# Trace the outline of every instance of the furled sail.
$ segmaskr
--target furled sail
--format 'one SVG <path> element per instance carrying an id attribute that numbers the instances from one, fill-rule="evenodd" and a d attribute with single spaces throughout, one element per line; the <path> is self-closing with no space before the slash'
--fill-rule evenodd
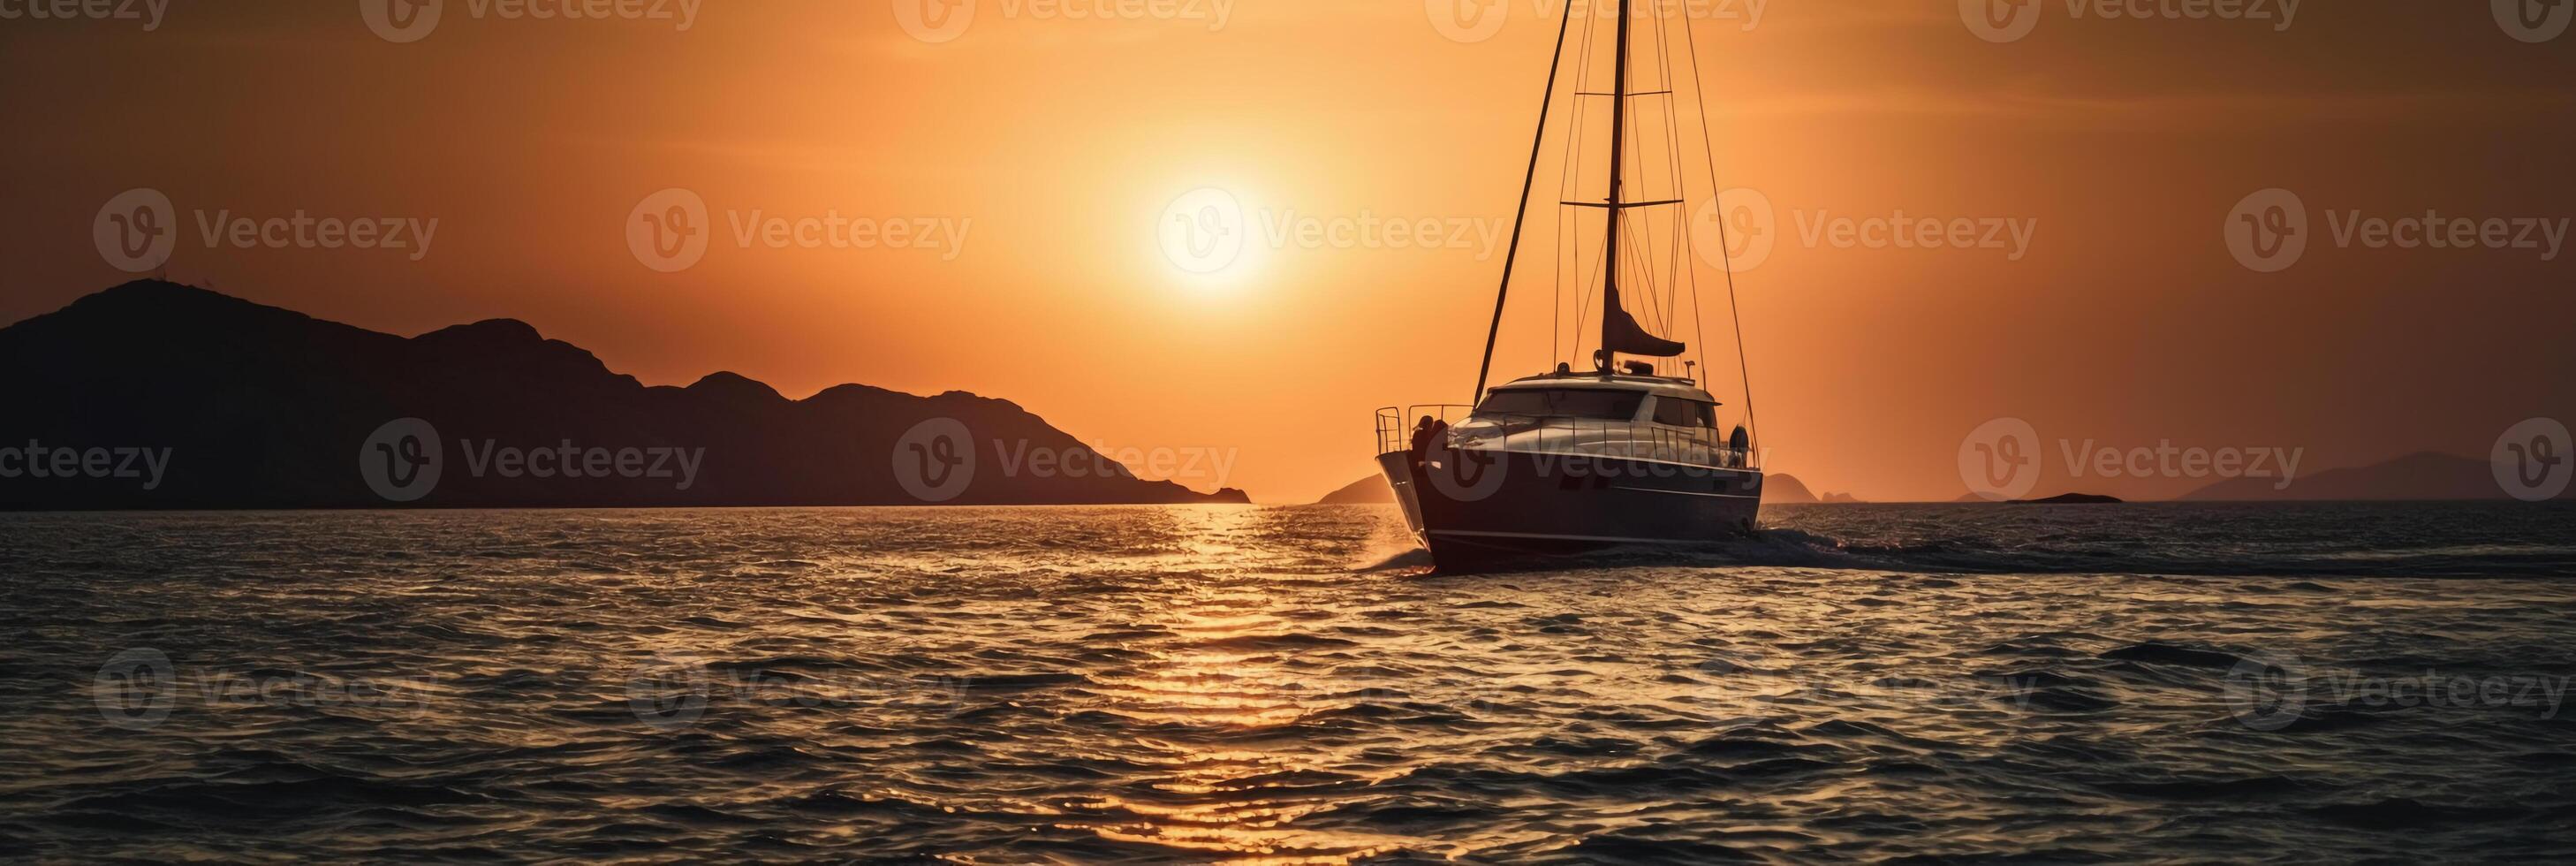
<path id="1" fill-rule="evenodd" d="M 1651 357 L 1674 357 L 1682 355 L 1687 348 L 1684 343 L 1665 339 L 1649 334 L 1619 303 L 1614 289 L 1605 311 L 1604 347 L 1617 353 Z"/>

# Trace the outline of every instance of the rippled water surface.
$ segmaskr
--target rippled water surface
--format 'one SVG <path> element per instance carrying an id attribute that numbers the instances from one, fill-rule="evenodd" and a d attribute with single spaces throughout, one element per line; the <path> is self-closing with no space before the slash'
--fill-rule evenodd
<path id="1" fill-rule="evenodd" d="M 0 516 L 0 854 L 55 858 L 832 859 L 934 855 L 961 861 L 1513 862 L 2015 856 L 2039 861 L 2576 858 L 2576 707 L 2559 707 L 2576 667 L 2576 513 L 2559 506 L 1775 507 L 1763 539 L 1679 557 L 1615 553 L 1565 569 L 1480 577 L 1424 575 L 1391 509 L 1336 507 Z"/>

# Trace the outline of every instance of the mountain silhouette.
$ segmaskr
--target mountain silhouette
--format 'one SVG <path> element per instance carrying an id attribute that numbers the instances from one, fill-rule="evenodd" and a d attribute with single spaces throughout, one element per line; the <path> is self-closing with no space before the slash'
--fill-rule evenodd
<path id="1" fill-rule="evenodd" d="M 408 338 L 374 332 L 187 286 L 147 279 L 118 286 L 0 330 L 0 362 L 18 373 L 0 384 L 0 510 L 426 507 L 593 507 L 1181 503 L 1248 501 L 1239 490 L 1202 494 L 1170 482 L 1146 481 L 1010 402 L 955 391 L 928 398 L 859 385 L 840 385 L 799 401 L 733 372 L 712 373 L 687 387 L 651 387 L 611 370 L 589 352 L 506 318 L 455 326 Z M 417 470 L 434 458 L 434 484 Z M 377 483 L 395 483 L 399 497 L 382 494 Z"/>
<path id="2" fill-rule="evenodd" d="M 1392 489 L 1382 474 L 1373 474 L 1357 480 L 1324 496 L 1315 504 L 1324 505 L 1365 504 L 1378 504 L 1391 503 L 1395 501 Z"/>
<path id="3" fill-rule="evenodd" d="M 1763 484 L 1763 503 L 1768 504 L 1795 504 L 1816 503 L 1820 501 L 1798 478 L 1785 474 L 1773 474 L 1766 477 Z"/>
<path id="4" fill-rule="evenodd" d="M 2422 452 L 2368 466 L 2336 469 L 2294 478 L 2285 488 L 2274 478 L 2237 478 L 2215 483 L 2180 497 L 2184 501 L 2312 501 L 2345 500 L 2418 501 L 2501 499 L 2510 496 L 2496 480 L 2495 470 L 2488 461 L 2435 452 Z"/>

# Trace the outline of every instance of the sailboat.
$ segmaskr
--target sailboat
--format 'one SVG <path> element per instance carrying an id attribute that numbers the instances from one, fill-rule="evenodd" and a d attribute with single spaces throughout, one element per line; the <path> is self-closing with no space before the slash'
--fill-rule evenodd
<path id="1" fill-rule="evenodd" d="M 1417 405 L 1377 410 L 1377 458 L 1413 533 L 1443 572 L 1490 570 L 1609 547 L 1699 544 L 1755 532 L 1764 478 L 1753 444 L 1749 373 L 1743 376 L 1745 408 L 1738 414 L 1695 380 L 1699 361 L 1681 361 L 1691 346 L 1658 334 L 1637 319 L 1642 310 L 1673 334 L 1686 272 L 1694 323 L 1705 318 L 1697 302 L 1696 240 L 1685 224 L 1673 54 L 1687 51 L 1695 84 L 1699 76 L 1694 50 L 1673 45 L 1664 15 L 1654 15 L 1660 88 L 1638 88 L 1631 0 L 1618 0 L 1610 85 L 1605 93 L 1584 86 L 1598 62 L 1590 48 L 1578 63 L 1574 115 L 1563 146 L 1567 167 L 1559 211 L 1559 320 L 1571 289 L 1576 317 L 1574 351 L 1594 347 L 1584 366 L 1563 360 L 1550 371 L 1487 387 L 1521 248 L 1577 3 L 1568 0 L 1550 67 L 1547 89 L 1472 405 Z M 1599 199 L 1585 193 L 1582 142 L 1586 99 L 1609 99 L 1607 182 Z M 1739 369 L 1745 364 L 1739 320 L 1733 309 L 1733 267 L 1721 217 L 1713 253 L 1724 272 Z M 1660 130 L 1666 139 L 1666 160 L 1643 160 L 1643 133 Z M 1642 124 L 1631 102 L 1661 98 L 1665 113 Z M 1668 190 L 1637 174 L 1656 167 L 1672 169 Z M 1589 214 L 1604 216 L 1597 238 L 1582 229 Z M 1670 244 L 1657 260 L 1657 225 Z M 1584 45 L 1589 46 L 1598 21 L 1586 20 Z M 1713 153 L 1708 203 L 1715 204 Z M 1698 129 L 1707 147 L 1705 108 Z"/>

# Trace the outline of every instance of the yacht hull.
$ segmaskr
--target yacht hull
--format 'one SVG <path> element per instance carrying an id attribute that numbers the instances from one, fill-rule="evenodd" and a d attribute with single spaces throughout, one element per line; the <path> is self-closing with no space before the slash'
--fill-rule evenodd
<path id="1" fill-rule="evenodd" d="M 1482 450 L 1452 451 L 1443 449 L 1422 460 L 1409 450 L 1381 454 L 1378 459 L 1412 531 L 1441 571 L 1489 571 L 1536 565 L 1549 558 L 1621 546 L 1691 544 L 1740 538 L 1753 532 L 1764 478 L 1759 472 L 1605 456 Z"/>

